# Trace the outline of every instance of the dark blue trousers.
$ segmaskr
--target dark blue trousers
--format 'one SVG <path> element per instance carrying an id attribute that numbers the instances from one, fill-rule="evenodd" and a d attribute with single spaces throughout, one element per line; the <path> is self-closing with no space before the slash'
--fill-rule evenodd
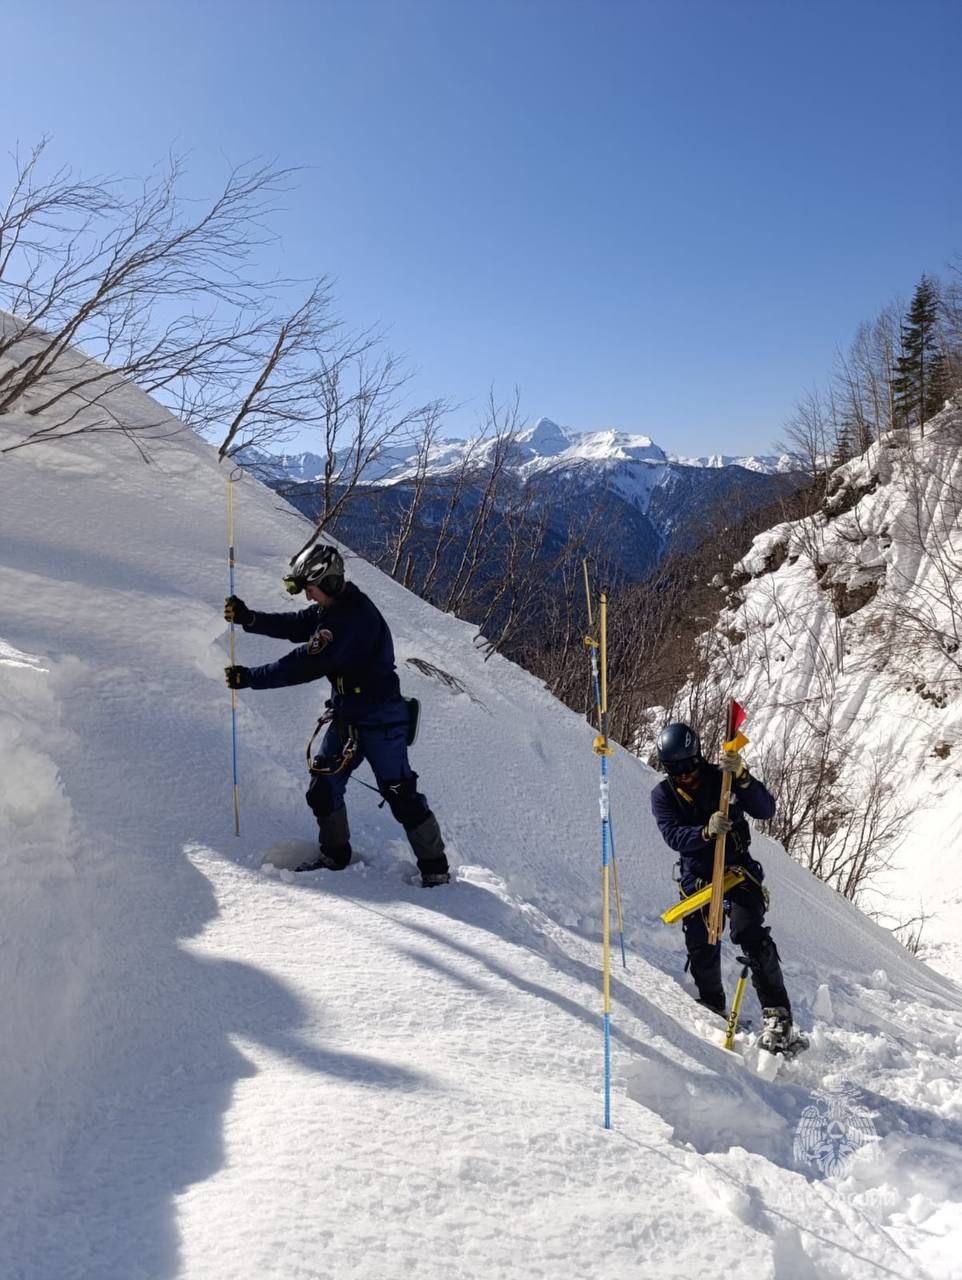
<path id="1" fill-rule="evenodd" d="M 344 807 L 345 790 L 351 774 L 365 759 L 370 764 L 378 787 L 396 820 L 407 829 L 419 826 L 431 813 L 425 796 L 417 791 L 417 774 L 412 770 L 408 759 L 406 710 L 402 702 L 397 707 L 397 722 L 392 722 L 391 708 L 386 709 L 383 723 L 362 724 L 354 726 L 357 738 L 357 751 L 348 765 L 337 773 L 312 775 L 306 801 L 319 820 Z M 347 726 L 335 720 L 329 726 L 322 741 L 320 755 L 333 766 L 341 756 L 348 731 Z"/>
<path id="2" fill-rule="evenodd" d="M 753 883 L 744 882 L 725 896 L 729 912 L 731 940 L 748 959 L 753 985 L 763 1008 L 777 1006 L 791 1009 L 780 967 L 778 952 L 769 930 L 763 923 L 766 905 L 761 889 Z M 702 1000 L 719 1011 L 725 1009 L 725 997 L 722 983 L 720 943 L 711 946 L 708 941 L 707 908 L 684 918 L 682 923 L 691 972 Z"/>

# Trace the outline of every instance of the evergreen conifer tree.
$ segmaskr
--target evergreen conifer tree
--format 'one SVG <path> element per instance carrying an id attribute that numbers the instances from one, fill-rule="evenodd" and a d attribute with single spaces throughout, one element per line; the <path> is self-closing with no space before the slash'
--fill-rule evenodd
<path id="1" fill-rule="evenodd" d="M 901 326 L 900 339 L 900 354 L 896 361 L 893 382 L 893 406 L 896 424 L 903 427 L 917 425 L 923 430 L 925 421 L 942 408 L 947 391 L 947 373 L 944 356 L 940 347 L 938 327 L 940 301 L 937 283 L 923 275 L 915 291 L 909 311 Z"/>
<path id="2" fill-rule="evenodd" d="M 832 466 L 837 467 L 857 456 L 867 448 L 871 440 L 861 445 L 861 436 L 858 423 L 846 415 L 839 424 L 835 434 L 832 458 Z"/>

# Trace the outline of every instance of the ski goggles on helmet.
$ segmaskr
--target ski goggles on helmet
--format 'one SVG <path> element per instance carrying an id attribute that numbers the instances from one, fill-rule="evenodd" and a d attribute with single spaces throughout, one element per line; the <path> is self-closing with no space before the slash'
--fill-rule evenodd
<path id="1" fill-rule="evenodd" d="M 283 583 L 288 593 L 295 594 L 305 591 L 307 587 L 313 585 L 325 591 L 336 580 L 340 580 L 337 574 L 325 573 L 320 575 L 316 574 L 305 576 L 292 574 L 286 575 L 283 579 Z"/>
<path id="2" fill-rule="evenodd" d="M 663 761 L 662 763 L 666 773 L 670 776 L 674 776 L 689 775 L 698 772 L 700 765 L 700 758 L 697 756 L 676 760 Z"/>

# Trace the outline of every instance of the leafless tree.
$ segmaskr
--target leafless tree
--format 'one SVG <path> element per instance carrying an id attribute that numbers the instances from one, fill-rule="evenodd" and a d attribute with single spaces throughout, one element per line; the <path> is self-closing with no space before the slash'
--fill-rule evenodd
<path id="1" fill-rule="evenodd" d="M 507 651 L 525 666 L 544 676 L 544 654 L 550 633 L 549 618 L 558 614 L 551 604 L 557 592 L 574 580 L 587 551 L 597 552 L 603 533 L 604 493 L 599 493 L 591 506 L 567 522 L 563 539 L 551 538 L 556 476 L 553 468 L 546 468 L 508 488 L 507 500 L 500 500 L 496 543 L 500 562 L 496 573 L 482 573 L 483 584 L 473 614 L 486 640 L 487 652 Z M 570 609 L 562 610 L 564 642 L 570 642 Z M 607 583 L 613 577 L 609 571 L 604 579 Z"/>
<path id="2" fill-rule="evenodd" d="M 826 406 L 824 396 L 816 387 L 804 394 L 797 406 L 795 412 L 786 425 L 786 447 L 797 459 L 800 466 L 814 484 L 825 473 L 829 465 L 834 441 L 831 421 Z"/>
<path id="3" fill-rule="evenodd" d="M 907 919 L 899 918 L 894 920 L 880 913 L 873 912 L 873 917 L 890 929 L 909 952 L 921 958 L 927 954 L 928 948 L 924 938 L 926 926 L 936 913 L 928 912 L 922 907 L 918 914 Z"/>
<path id="4" fill-rule="evenodd" d="M 335 352 L 343 358 L 343 344 L 335 340 L 339 325 L 331 316 L 331 300 L 326 280 L 315 283 L 306 298 L 291 311 L 281 314 L 267 322 L 247 348 L 247 367 L 215 381 L 216 393 L 208 398 L 202 394 L 208 389 L 205 383 L 194 412 L 188 412 L 187 420 L 195 424 L 200 401 L 204 399 L 204 427 L 227 421 L 227 429 L 218 448 L 219 458 L 235 455 L 242 450 L 259 449 L 278 444 L 291 430 L 315 428 L 319 419 L 318 366 L 330 361 Z M 257 346 L 267 337 L 266 352 Z"/>
<path id="5" fill-rule="evenodd" d="M 435 528 L 429 563 L 425 571 L 417 576 L 415 589 L 425 598 L 440 601 L 440 590 L 447 562 L 457 544 L 459 533 L 459 517 L 472 481 L 480 471 L 486 442 L 483 432 L 469 441 L 457 464 L 439 477 L 439 485 L 443 498 L 443 510 Z"/>
<path id="6" fill-rule="evenodd" d="M 912 432 L 902 432 L 891 450 L 899 466 L 899 485 L 905 501 L 885 531 L 887 538 L 897 540 L 907 553 L 890 561 L 887 567 L 890 605 L 887 621 L 877 647 L 876 660 L 898 676 L 916 678 L 919 655 L 927 655 L 949 668 L 956 683 L 962 674 L 962 437 L 962 428 L 950 417 L 926 438 L 925 448 Z M 940 702 L 946 695 L 929 694 Z"/>
<path id="7" fill-rule="evenodd" d="M 185 162 L 175 156 L 137 185 L 114 177 L 80 178 L 65 168 L 46 174 L 46 139 L 28 153 L 14 152 L 9 192 L 0 206 L 0 306 L 7 314 L 0 331 L 0 414 L 23 413 L 38 423 L 7 449 L 83 433 L 112 430 L 129 436 L 160 424 L 127 421 L 114 393 L 124 383 L 133 382 L 192 427 L 223 435 L 222 456 L 251 440 L 262 442 L 298 424 L 309 400 L 312 357 L 325 348 L 337 326 L 330 313 L 329 282 L 323 278 L 307 286 L 300 301 L 285 302 L 295 289 L 293 282 L 264 279 L 254 269 L 255 252 L 270 238 L 265 224 L 292 172 L 257 163 L 235 167 L 214 197 L 196 203 L 180 193 L 185 181 Z"/>
<path id="8" fill-rule="evenodd" d="M 519 394 L 516 390 L 512 401 L 505 405 L 498 405 L 493 390 L 489 393 L 484 431 L 485 451 L 480 493 L 474 508 L 460 558 L 451 580 L 443 607 L 446 612 L 458 613 L 463 606 L 476 580 L 484 558 L 489 531 L 497 509 L 499 495 L 508 478 L 508 466 L 515 454 L 518 433 L 521 427 Z"/>
<path id="9" fill-rule="evenodd" d="M 436 403 L 429 406 L 421 413 L 414 436 L 413 472 L 406 487 L 410 499 L 388 541 L 389 571 L 394 578 L 407 582 L 413 571 L 412 541 L 429 487 L 430 463 L 443 423 L 442 405 Z"/>
<path id="10" fill-rule="evenodd" d="M 776 817 L 762 826 L 801 864 L 850 900 L 858 901 L 884 871 L 889 869 L 915 807 L 906 800 L 900 781 L 903 765 L 897 745 L 890 744 L 859 759 L 847 737 L 835 723 L 835 704 L 815 699 L 793 709 L 792 719 L 783 718 L 780 738 L 766 740 L 756 771 L 777 800 Z"/>
<path id="11" fill-rule="evenodd" d="M 948 282 L 944 285 L 942 294 L 943 350 L 949 383 L 953 395 L 962 399 L 962 255 L 952 264 L 952 274 Z"/>
<path id="12" fill-rule="evenodd" d="M 299 389 L 304 401 L 299 424 L 313 430 L 323 461 L 323 473 L 316 481 L 296 486 L 300 504 L 311 503 L 313 517 L 321 528 L 335 527 L 364 484 L 377 479 L 382 465 L 395 449 L 416 453 L 425 422 L 438 425 L 450 406 L 440 399 L 413 406 L 404 397 L 412 373 L 401 359 L 385 350 L 380 340 L 369 333 L 346 339 L 327 353 L 317 355 L 313 374 L 305 378 Z"/>

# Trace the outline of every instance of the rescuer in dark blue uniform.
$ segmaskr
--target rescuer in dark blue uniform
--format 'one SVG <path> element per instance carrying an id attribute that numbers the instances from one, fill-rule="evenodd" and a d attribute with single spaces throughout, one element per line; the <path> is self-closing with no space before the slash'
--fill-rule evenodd
<path id="1" fill-rule="evenodd" d="M 723 751 L 720 768 L 703 759 L 698 735 L 687 725 L 676 723 L 666 726 L 658 739 L 658 756 L 668 776 L 652 789 L 651 809 L 665 842 L 679 855 L 680 887 L 686 897 L 712 881 L 716 837 L 725 835 L 725 867 L 738 866 L 747 873 L 746 879 L 726 895 L 732 942 L 745 954 L 764 1017 L 763 1045 L 768 1048 L 781 1048 L 791 1040 L 791 1011 L 775 944 L 763 920 L 768 905 L 762 888 L 763 868 L 749 853 L 751 834 L 746 815 L 763 820 L 775 815 L 775 800 L 761 781 L 752 777 L 738 751 Z M 690 914 L 682 920 L 685 941 L 699 1002 L 724 1016 L 726 1003 L 722 982 L 720 944 L 709 944 L 705 910 Z M 728 817 L 719 810 L 723 773 L 733 774 Z"/>
<path id="2" fill-rule="evenodd" d="M 380 791 L 412 845 L 425 888 L 449 883 L 449 868 L 437 820 L 417 786 L 417 775 L 411 768 L 407 756 L 408 707 L 400 692 L 391 631 L 373 602 L 353 584 L 345 581 L 343 560 L 335 547 L 314 543 L 294 558 L 285 584 L 292 593 L 304 591 L 312 606 L 294 613 L 256 613 L 234 595 L 225 601 L 225 618 L 242 626 L 245 631 L 290 641 L 299 645 L 274 663 L 256 667 L 231 666 L 225 669 L 229 687 L 263 689 L 299 684 L 327 677 L 331 682 L 330 722 L 314 762 L 307 800 L 319 823 L 319 859 L 299 866 L 296 871 L 341 870 L 349 864 L 352 854 L 344 793 L 350 774 L 366 758 L 370 764 Z"/>

